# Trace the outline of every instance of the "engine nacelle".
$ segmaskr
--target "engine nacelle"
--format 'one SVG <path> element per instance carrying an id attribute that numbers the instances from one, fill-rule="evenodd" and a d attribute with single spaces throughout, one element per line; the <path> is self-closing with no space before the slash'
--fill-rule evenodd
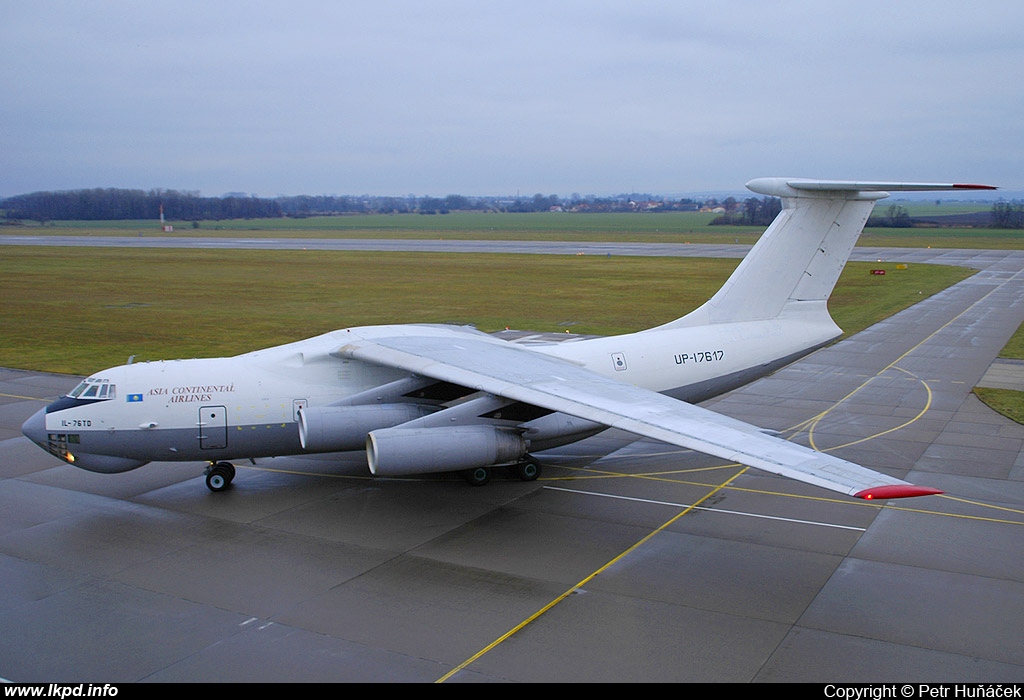
<path id="1" fill-rule="evenodd" d="M 367 457 L 371 473 L 380 476 L 403 476 L 426 473 L 447 472 L 516 462 L 526 456 L 530 443 L 518 433 L 487 426 L 454 426 L 427 428 L 394 428 L 371 431 L 366 440 Z"/>
<path id="2" fill-rule="evenodd" d="M 552 413 L 521 425 L 530 444 L 532 452 L 536 452 L 550 449 L 575 442 L 599 433 L 607 429 L 607 425 L 572 416 L 562 413 Z"/>
<path id="3" fill-rule="evenodd" d="M 302 448 L 310 452 L 334 452 L 362 450 L 366 443 L 368 433 L 376 429 L 393 427 L 421 417 L 423 413 L 418 405 L 407 403 L 330 407 L 332 406 L 302 408 L 298 410 L 299 437 Z"/>

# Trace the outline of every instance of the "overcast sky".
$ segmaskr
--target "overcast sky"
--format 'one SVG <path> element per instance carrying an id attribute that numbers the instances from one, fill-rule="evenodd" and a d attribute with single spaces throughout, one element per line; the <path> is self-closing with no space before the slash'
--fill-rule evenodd
<path id="1" fill-rule="evenodd" d="M 1019 0 L 690 1 L 391 1 L 190 2 L 6 0 L 0 7 L 0 197 L 41 190 L 105 187 L 182 189 L 209 196 L 241 191 L 267 197 L 283 194 L 607 194 L 635 191 L 660 194 L 738 189 L 751 177 L 774 175 L 844 179 L 893 179 L 989 183 L 1024 190 L 1024 3 Z"/>

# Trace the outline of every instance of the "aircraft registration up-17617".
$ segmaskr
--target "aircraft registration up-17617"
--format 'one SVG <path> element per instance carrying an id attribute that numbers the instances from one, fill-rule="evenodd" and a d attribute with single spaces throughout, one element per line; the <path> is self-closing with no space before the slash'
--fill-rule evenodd
<path id="1" fill-rule="evenodd" d="M 134 363 L 98 372 L 23 423 L 24 435 L 70 464 L 98 473 L 126 472 L 152 461 L 207 461 L 206 484 L 213 492 L 228 489 L 236 471 L 230 460 L 365 449 L 370 473 L 383 477 L 459 471 L 473 484 L 487 483 L 492 467 L 507 466 L 524 481 L 538 478 L 541 466 L 533 454 L 577 441 L 613 427 L 864 499 L 909 497 L 941 493 L 794 443 L 694 404 L 758 379 L 836 339 L 842 333 L 828 313 L 826 302 L 875 204 L 890 191 L 996 189 L 985 185 L 832 181 L 762 177 L 746 184 L 753 192 L 782 198 L 784 208 L 722 287 L 707 303 L 676 320 L 632 334 L 544 343 L 508 341 L 467 327 L 439 325 L 392 325 L 346 328 L 301 341 L 232 357 Z"/>

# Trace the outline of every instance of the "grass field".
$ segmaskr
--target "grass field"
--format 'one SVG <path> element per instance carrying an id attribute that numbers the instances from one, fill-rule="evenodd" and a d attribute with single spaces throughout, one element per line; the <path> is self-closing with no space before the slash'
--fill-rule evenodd
<path id="1" fill-rule="evenodd" d="M 1024 424 L 1024 392 L 1006 389 L 983 387 L 976 387 L 973 392 L 992 409 L 1017 422 Z"/>
<path id="2" fill-rule="evenodd" d="M 533 240 L 722 243 L 754 243 L 763 231 L 763 227 L 709 225 L 716 215 L 696 212 L 587 214 L 583 213 L 504 213 L 454 212 L 447 215 L 364 215 L 283 219 L 259 219 L 199 222 L 197 229 L 189 222 L 175 222 L 175 236 L 220 237 L 254 237 L 381 238 L 404 239 L 441 238 L 455 240 Z M 1024 231 L 962 228 L 921 228 L 903 229 L 867 228 L 859 245 L 894 247 L 919 247 L 1024 249 Z M 9 235 L 93 235 L 154 236 L 163 234 L 153 221 L 119 221 L 91 222 L 79 221 L 4 227 L 0 232 Z M 947 213 L 959 213 L 970 205 L 963 205 L 955 212 L 950 204 L 939 206 L 914 204 L 925 212 L 935 208 Z"/>
<path id="3" fill-rule="evenodd" d="M 1019 359 L 1024 359 L 1024 324 L 1017 330 L 1000 353 L 1000 357 L 1004 358 Z"/>
<path id="4" fill-rule="evenodd" d="M 513 328 L 606 335 L 638 330 L 676 318 L 709 298 L 739 262 L 735 260 L 583 256 L 380 253 L 304 251 L 85 249 L 5 246 L 0 261 L 0 366 L 83 374 L 125 362 L 132 353 L 141 360 L 234 354 L 297 340 L 341 327 L 382 323 L 449 322 L 472 324 L 485 331 Z M 867 272 L 878 264 L 849 264 L 830 303 L 838 324 L 849 332 L 857 331 L 969 275 L 967 271 L 951 267 L 914 265 L 904 271 L 883 265 L 891 273 L 881 277 Z"/>
<path id="5" fill-rule="evenodd" d="M 1012 390 L 986 387 L 978 387 L 973 391 L 989 406 L 1019 423 L 1024 423 L 1024 392 Z M 1000 358 L 1024 359 L 1024 324 L 1017 330 L 1000 353 Z"/>

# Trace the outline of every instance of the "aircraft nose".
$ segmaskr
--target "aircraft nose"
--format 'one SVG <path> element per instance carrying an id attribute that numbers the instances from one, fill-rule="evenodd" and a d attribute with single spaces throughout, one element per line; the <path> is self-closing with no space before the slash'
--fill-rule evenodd
<path id="1" fill-rule="evenodd" d="M 46 408 L 39 410 L 23 423 L 22 428 L 23 434 L 35 443 L 39 445 L 45 445 L 47 440 L 47 433 L 45 423 Z"/>

